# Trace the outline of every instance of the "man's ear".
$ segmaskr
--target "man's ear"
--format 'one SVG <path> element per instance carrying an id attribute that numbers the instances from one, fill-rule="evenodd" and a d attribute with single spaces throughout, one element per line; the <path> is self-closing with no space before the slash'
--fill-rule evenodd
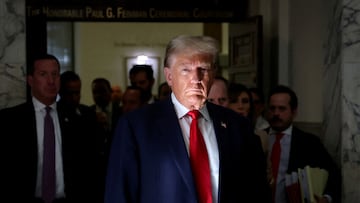
<path id="1" fill-rule="evenodd" d="M 155 82 L 155 79 L 153 77 L 151 80 L 151 86 L 153 86 Z"/>
<path id="2" fill-rule="evenodd" d="M 293 117 L 295 118 L 297 116 L 298 110 L 296 107 L 293 111 Z"/>
<path id="3" fill-rule="evenodd" d="M 27 75 L 26 77 L 28 85 L 31 87 L 33 86 L 33 79 L 32 75 Z"/>
<path id="4" fill-rule="evenodd" d="M 166 67 L 164 69 L 164 75 L 167 82 L 170 87 L 172 86 L 172 77 L 170 68 Z"/>

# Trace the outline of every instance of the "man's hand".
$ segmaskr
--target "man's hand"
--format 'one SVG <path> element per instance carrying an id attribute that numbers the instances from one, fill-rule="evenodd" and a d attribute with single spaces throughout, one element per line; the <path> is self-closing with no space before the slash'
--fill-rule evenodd
<path id="1" fill-rule="evenodd" d="M 317 203 L 330 203 L 328 199 L 326 197 L 322 196 L 321 197 L 317 195 L 314 195 L 315 199 Z"/>

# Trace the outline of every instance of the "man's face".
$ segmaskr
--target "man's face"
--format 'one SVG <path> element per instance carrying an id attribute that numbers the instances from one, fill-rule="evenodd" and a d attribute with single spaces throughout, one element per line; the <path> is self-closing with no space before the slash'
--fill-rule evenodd
<path id="1" fill-rule="evenodd" d="M 154 83 L 154 81 L 153 80 L 149 80 L 146 76 L 146 73 L 144 72 L 139 72 L 136 74 L 132 74 L 130 75 L 130 79 L 131 85 L 136 86 L 141 88 L 146 92 L 150 92 L 152 91 L 152 87 Z"/>
<path id="2" fill-rule="evenodd" d="M 211 66 L 212 58 L 202 55 L 193 55 L 179 54 L 173 57 L 173 60 L 170 67 L 164 67 L 164 72 L 166 79 L 178 101 L 188 109 L 200 109 L 204 104 L 207 98 L 208 92 L 209 89 L 214 76 L 214 72 Z"/>
<path id="3" fill-rule="evenodd" d="M 211 86 L 208 96 L 208 101 L 213 103 L 224 107 L 228 107 L 229 103 L 229 100 L 226 86 L 223 81 L 219 80 L 215 80 L 213 84 Z"/>
<path id="4" fill-rule="evenodd" d="M 92 85 L 92 91 L 93 97 L 95 104 L 96 104 L 101 107 L 105 107 L 110 103 L 111 99 L 111 90 L 106 84 L 102 83 L 96 83 Z"/>
<path id="5" fill-rule="evenodd" d="M 65 87 L 63 95 L 61 95 L 61 100 L 65 102 L 69 105 L 73 107 L 77 107 L 79 105 L 81 96 L 81 81 L 77 81 L 73 80 L 75 81 L 69 81 L 66 85 L 65 83 Z"/>
<path id="6" fill-rule="evenodd" d="M 261 115 L 264 110 L 264 108 L 265 108 L 263 103 L 261 102 L 259 97 L 256 93 L 252 92 L 251 91 L 254 106 L 255 116 L 257 117 Z"/>
<path id="7" fill-rule="evenodd" d="M 167 85 L 163 85 L 165 86 L 162 86 L 160 90 L 160 94 L 158 96 L 159 100 L 164 100 L 170 96 L 171 94 L 171 88 Z"/>
<path id="8" fill-rule="evenodd" d="M 32 95 L 45 105 L 49 105 L 55 102 L 58 92 L 60 88 L 60 68 L 55 60 L 51 59 L 44 59 L 35 61 L 34 66 L 34 74 L 27 76 L 28 83 L 31 88 Z"/>
<path id="9" fill-rule="evenodd" d="M 141 92 L 138 90 L 137 90 L 130 89 L 126 90 L 122 98 L 122 109 L 123 113 L 129 112 L 134 110 L 142 106 L 143 104 L 141 100 Z"/>
<path id="10" fill-rule="evenodd" d="M 121 87 L 116 85 L 117 86 L 112 86 L 112 101 L 119 102 L 122 100 L 122 92 Z"/>
<path id="11" fill-rule="evenodd" d="M 297 113 L 297 110 L 292 110 L 289 101 L 290 103 L 290 97 L 288 94 L 284 93 L 278 93 L 271 96 L 269 101 L 269 105 L 268 120 L 270 125 L 274 130 L 279 131 L 283 131 L 289 127 L 293 121 Z"/>

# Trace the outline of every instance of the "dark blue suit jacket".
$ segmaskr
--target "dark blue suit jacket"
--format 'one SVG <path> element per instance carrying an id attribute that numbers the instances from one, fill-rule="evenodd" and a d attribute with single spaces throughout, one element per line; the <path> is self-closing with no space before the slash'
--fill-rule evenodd
<path id="1" fill-rule="evenodd" d="M 197 203 L 197 196 L 188 155 L 176 113 L 170 98 L 167 100 L 148 105 L 143 108 L 122 116 L 119 121 L 114 137 L 109 161 L 105 197 L 105 203 L 128 203 L 132 202 L 161 203 Z M 245 200 L 251 200 L 251 202 L 269 202 L 270 193 L 266 178 L 266 164 L 259 139 L 255 136 L 248 120 L 232 111 L 216 105 L 208 103 L 207 108 L 212 119 L 218 143 L 220 164 L 219 185 L 219 202 L 241 202 Z"/>

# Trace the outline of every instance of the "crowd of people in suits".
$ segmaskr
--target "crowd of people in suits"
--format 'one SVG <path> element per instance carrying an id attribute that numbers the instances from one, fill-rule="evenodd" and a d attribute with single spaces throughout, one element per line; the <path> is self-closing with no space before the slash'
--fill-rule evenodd
<path id="1" fill-rule="evenodd" d="M 255 87 L 248 87 L 239 83 L 229 83 L 227 79 L 217 75 L 212 85 L 208 97 L 208 101 L 231 109 L 252 121 L 254 132 L 260 139 L 264 153 L 267 158 L 267 176 L 272 192 L 272 202 L 279 203 L 290 203 L 288 195 L 286 191 L 285 178 L 286 174 L 290 174 L 307 166 L 324 169 L 329 172 L 329 177 L 325 188 L 324 195 L 316 197 L 317 202 L 341 202 L 341 174 L 339 168 L 333 160 L 322 143 L 319 137 L 311 133 L 305 132 L 294 125 L 294 121 L 298 111 L 298 99 L 296 94 L 290 87 L 283 85 L 277 85 L 270 91 L 266 103 L 263 91 L 259 88 Z M 280 161 L 277 171 L 273 170 L 271 158 L 277 133 L 284 134 L 280 141 L 281 149 Z"/>
<path id="2" fill-rule="evenodd" d="M 40 54 L 34 58 L 27 74 L 27 81 L 30 88 L 31 96 L 25 103 L 5 109 L 0 110 L 0 122 L 4 133 L 0 154 L 4 164 L 0 179 L 6 187 L 1 190 L 1 197 L 10 202 L 45 203 L 67 203 L 92 202 L 96 203 L 145 202 L 193 203 L 238 202 L 242 201 L 284 203 L 289 202 L 285 189 L 285 175 L 308 165 L 325 169 L 329 172 L 329 180 L 323 196 L 316 196 L 318 203 L 329 202 L 337 203 L 341 201 L 341 176 L 338 168 L 317 136 L 303 131 L 293 125 L 298 109 L 298 100 L 294 91 L 283 85 L 276 86 L 269 94 L 266 103 L 263 92 L 258 88 L 250 88 L 238 83 L 230 83 L 224 77 L 215 75 L 219 49 L 215 39 L 205 36 L 178 36 L 171 40 L 166 49 L 164 64 L 164 73 L 166 81 L 158 86 L 158 96 L 151 94 L 154 83 L 153 69 L 148 65 L 135 65 L 129 72 L 130 85 L 123 90 L 119 86 L 113 85 L 105 78 L 95 78 L 91 83 L 94 105 L 87 106 L 80 103 L 81 79 L 74 71 L 67 71 L 60 75 L 60 63 L 55 56 L 48 54 Z M 188 116 L 188 111 L 197 111 L 200 115 L 198 122 L 203 135 L 209 161 L 210 173 L 204 175 L 208 180 L 209 195 L 202 195 L 202 189 L 197 182 L 189 159 L 192 144 L 189 131 L 193 119 Z M 44 167 L 44 137 L 48 136 L 44 131 L 45 123 L 44 119 L 50 106 L 50 114 L 53 119 L 55 136 L 54 173 L 55 183 L 50 202 L 44 197 L 45 191 L 43 187 L 47 178 L 42 174 L 48 169 Z M 280 141 L 282 149 L 278 169 L 274 171 L 271 156 L 277 133 L 284 134 Z"/>

